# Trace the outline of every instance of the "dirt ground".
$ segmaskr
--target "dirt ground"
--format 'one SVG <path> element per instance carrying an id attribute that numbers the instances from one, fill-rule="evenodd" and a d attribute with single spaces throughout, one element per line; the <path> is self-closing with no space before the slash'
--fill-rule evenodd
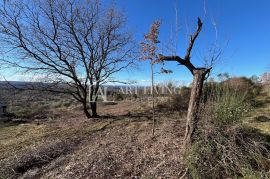
<path id="1" fill-rule="evenodd" d="M 185 119 L 179 114 L 174 113 L 168 114 L 158 114 L 158 123 L 154 138 L 151 133 L 151 115 L 147 110 L 147 105 L 138 102 L 124 101 L 118 104 L 112 105 L 104 105 L 99 108 L 100 113 L 102 117 L 94 121 L 86 119 L 81 113 L 76 112 L 72 113 L 68 113 L 57 120 L 22 124 L 1 124 L 0 133 L 0 152 L 2 155 L 0 158 L 0 178 L 179 178 L 184 172 L 182 161 L 181 142 L 184 133 Z"/>

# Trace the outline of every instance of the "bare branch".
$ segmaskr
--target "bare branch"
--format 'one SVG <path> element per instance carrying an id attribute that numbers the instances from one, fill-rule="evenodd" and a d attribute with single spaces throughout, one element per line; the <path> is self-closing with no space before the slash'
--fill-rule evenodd
<path id="1" fill-rule="evenodd" d="M 197 27 L 197 28 L 194 34 L 190 36 L 190 42 L 188 47 L 187 50 L 186 54 L 184 59 L 186 60 L 190 60 L 190 57 L 191 53 L 194 43 L 196 40 L 202 28 L 203 23 L 201 21 L 199 17 L 198 16 Z"/>
<path id="2" fill-rule="evenodd" d="M 88 87 L 96 84 L 95 88 L 90 87 L 90 98 L 97 100 L 94 96 L 97 92 L 101 84 L 111 77 L 114 74 L 128 67 L 132 64 L 134 48 L 131 35 L 125 31 L 125 17 L 113 7 L 109 9 L 102 8 L 98 0 L 88 1 L 83 3 L 80 1 L 57 1 L 45 0 L 43 1 L 34 1 L 30 3 L 15 1 L 7 1 L 4 7 L 0 7 L 0 37 L 4 59 L 0 63 L 25 73 L 32 75 L 39 73 L 47 76 L 46 81 L 59 85 L 42 89 L 53 92 L 63 92 L 68 93 L 83 104 L 86 114 L 87 110 Z"/>

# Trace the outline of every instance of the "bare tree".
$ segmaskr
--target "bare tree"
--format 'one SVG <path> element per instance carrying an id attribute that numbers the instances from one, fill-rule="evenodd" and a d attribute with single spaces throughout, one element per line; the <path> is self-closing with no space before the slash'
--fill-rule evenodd
<path id="1" fill-rule="evenodd" d="M 157 45 L 159 42 L 158 38 L 159 32 L 159 28 L 161 23 L 160 21 L 156 21 L 151 25 L 150 32 L 144 36 L 144 42 L 141 43 L 143 56 L 142 59 L 144 60 L 148 60 L 150 61 L 151 69 L 151 85 L 152 103 L 152 118 L 153 124 L 152 129 L 152 133 L 154 136 L 155 128 L 155 122 L 156 124 L 155 115 L 155 103 L 154 76 L 154 64 L 158 62 Z"/>
<path id="2" fill-rule="evenodd" d="M 112 79 L 114 74 L 126 68 L 132 64 L 133 45 L 131 36 L 125 29 L 125 19 L 123 15 L 117 11 L 115 7 L 107 9 L 103 8 L 98 0 L 82 0 L 78 1 L 68 0 L 39 0 L 27 1 L 11 0 L 13 1 L 2 2 L 0 10 L 0 30 L 1 50 L 5 52 L 4 59 L 0 60 L 4 64 L 17 69 L 21 72 L 28 73 L 28 75 L 41 76 L 45 78 L 47 83 L 42 90 L 70 94 L 83 105 L 84 112 L 87 117 L 97 117 L 97 105 L 98 93 L 100 86 Z M 91 113 L 87 110 L 90 102 Z"/>
<path id="3" fill-rule="evenodd" d="M 201 18 L 198 18 L 196 31 L 191 35 L 190 34 L 189 44 L 187 48 L 185 56 L 182 58 L 183 57 L 172 55 L 174 56 L 169 56 L 159 55 L 159 60 L 162 61 L 174 61 L 179 63 L 179 65 L 183 65 L 184 66 L 190 71 L 193 76 L 193 80 L 190 99 L 189 104 L 187 116 L 186 129 L 184 141 L 185 146 L 189 145 L 192 141 L 194 137 L 194 134 L 196 130 L 197 129 L 199 108 L 202 95 L 202 91 L 204 82 L 208 76 L 212 68 L 211 66 L 209 67 L 195 67 L 193 63 L 190 61 L 191 57 L 192 50 L 195 42 L 201 31 L 203 24 L 200 19 Z M 219 57 L 219 53 L 218 56 L 212 57 L 211 61 L 217 60 L 215 59 Z"/>

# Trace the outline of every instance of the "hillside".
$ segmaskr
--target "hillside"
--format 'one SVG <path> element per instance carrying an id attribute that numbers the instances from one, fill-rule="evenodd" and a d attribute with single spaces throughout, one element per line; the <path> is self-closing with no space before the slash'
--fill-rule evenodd
<path id="1" fill-rule="evenodd" d="M 167 177 L 165 176 L 179 177 L 183 172 L 181 156 L 181 142 L 185 121 L 176 114 L 169 116 L 171 117 L 160 116 L 155 137 L 151 136 L 151 120 L 148 120 L 148 116 L 140 114 L 138 108 L 136 112 L 131 113 L 130 110 L 134 111 L 134 103 L 130 109 L 122 107 L 122 116 L 116 117 L 101 118 L 96 121 L 92 121 L 85 119 L 81 114 L 75 114 L 68 116 L 63 116 L 55 121 L 48 121 L 40 123 L 14 124 L 1 123 L 0 133 L 1 171 L 2 178 L 11 178 L 19 176 L 23 178 L 34 178 L 38 177 L 45 178 L 83 178 L 87 177 L 92 178 L 125 177 Z M 105 106 L 107 114 L 112 111 L 110 106 Z M 131 106 L 131 103 L 123 102 L 125 106 Z M 115 109 L 120 106 L 114 106 Z"/>
<path id="2" fill-rule="evenodd" d="M 120 102 L 104 105 L 100 105 L 99 112 L 102 117 L 94 120 L 86 119 L 82 113 L 75 108 L 69 107 L 63 107 L 57 108 L 53 118 L 42 119 L 30 121 L 0 122 L 0 178 L 108 178 L 124 178 L 128 177 L 139 178 L 178 178 L 185 173 L 185 169 L 183 161 L 182 145 L 181 145 L 184 134 L 185 124 L 185 115 L 180 113 L 164 111 L 157 114 L 158 120 L 156 133 L 154 137 L 151 134 L 151 116 L 149 104 L 145 102 L 125 100 Z M 270 95 L 268 86 L 264 86 L 262 91 L 256 98 L 256 108 L 247 113 L 244 119 L 244 124 L 250 127 L 258 129 L 265 134 L 270 134 L 269 128 L 270 120 Z M 52 113 L 48 111 L 44 113 Z"/>
<path id="3" fill-rule="evenodd" d="M 266 134 L 270 134 L 270 92 L 270 85 L 264 85 L 260 95 L 257 96 L 256 101 L 256 110 L 255 110 L 249 114 L 246 121 L 248 124 L 248 125 L 260 130 L 262 133 Z"/>

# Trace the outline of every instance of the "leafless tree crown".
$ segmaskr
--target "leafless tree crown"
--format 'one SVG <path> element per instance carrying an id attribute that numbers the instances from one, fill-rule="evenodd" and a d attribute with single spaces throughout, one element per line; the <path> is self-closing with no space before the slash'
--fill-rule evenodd
<path id="1" fill-rule="evenodd" d="M 109 9 L 104 9 L 98 0 L 82 0 L 78 1 L 66 0 L 45 0 L 21 1 L 14 0 L 3 2 L 0 11 L 0 38 L 2 47 L 1 51 L 5 53 L 5 58 L 1 60 L 2 64 L 8 65 L 27 72 L 37 75 L 46 76 L 46 82 L 53 82 L 53 84 L 67 84 L 70 88 L 61 89 L 59 92 L 65 92 L 74 96 L 78 101 L 86 101 L 86 93 L 89 86 L 95 85 L 91 91 L 92 95 L 96 94 L 99 86 L 112 78 L 113 74 L 129 66 L 132 62 L 132 55 L 133 49 L 131 41 L 131 35 L 125 29 L 125 17 L 113 7 Z"/>

